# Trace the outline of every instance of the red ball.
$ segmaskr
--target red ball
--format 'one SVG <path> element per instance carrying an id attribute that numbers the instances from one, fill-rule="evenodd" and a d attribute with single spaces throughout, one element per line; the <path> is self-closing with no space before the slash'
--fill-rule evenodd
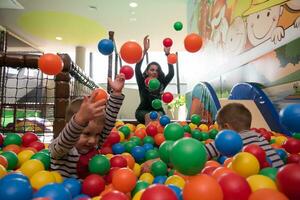
<path id="1" fill-rule="evenodd" d="M 192 138 L 190 137 L 192 137 L 190 133 L 186 132 L 184 133 L 184 137 Z"/>
<path id="2" fill-rule="evenodd" d="M 0 148 L 3 144 L 3 140 L 4 142 L 3 136 L 0 132 Z"/>
<path id="3" fill-rule="evenodd" d="M 142 50 L 141 46 L 137 43 L 132 41 L 129 41 L 125 43 L 121 46 L 120 52 L 121 58 L 126 62 L 130 64 L 132 64 L 136 63 L 140 61 L 142 57 Z"/>
<path id="4" fill-rule="evenodd" d="M 114 167 L 110 168 L 110 169 L 108 173 L 104 178 L 105 178 L 106 183 L 111 183 L 112 182 L 112 178 L 114 173 L 115 172 L 119 169 L 121 168 L 118 167 Z"/>
<path id="5" fill-rule="evenodd" d="M 166 47 L 171 47 L 173 43 L 172 39 L 170 38 L 165 38 L 163 41 L 163 45 Z"/>
<path id="6" fill-rule="evenodd" d="M 108 154 L 112 154 L 113 152 L 111 146 L 103 146 L 100 151 L 100 153 L 105 155 Z"/>
<path id="7" fill-rule="evenodd" d="M 62 71 L 63 67 L 63 62 L 61 58 L 58 55 L 54 54 L 48 53 L 41 56 L 38 61 L 38 65 L 41 71 L 46 74 L 49 75 L 56 75 Z"/>
<path id="8" fill-rule="evenodd" d="M 167 57 L 168 64 L 173 64 L 177 63 L 177 55 L 173 53 L 171 55 L 170 53 Z"/>
<path id="9" fill-rule="evenodd" d="M 117 167 L 121 168 L 123 167 L 127 167 L 127 161 L 123 156 L 119 155 L 114 155 L 116 156 L 113 156 L 110 160 L 111 167 Z"/>
<path id="10" fill-rule="evenodd" d="M 105 182 L 103 178 L 99 175 L 95 174 L 92 174 L 88 176 L 83 180 L 81 192 L 84 194 L 91 196 L 89 197 L 94 197 L 100 195 L 101 192 L 104 191 L 105 187 Z"/>
<path id="11" fill-rule="evenodd" d="M 292 154 L 296 154 L 300 152 L 300 140 L 293 138 L 288 138 L 282 146 L 286 151 Z"/>
<path id="12" fill-rule="evenodd" d="M 250 144 L 245 146 L 244 146 L 242 151 L 245 152 L 246 152 L 250 153 L 256 157 L 260 164 L 261 166 L 266 160 L 266 153 L 259 145 L 255 144 Z"/>
<path id="13" fill-rule="evenodd" d="M 22 145 L 26 147 L 28 147 L 30 144 L 31 143 L 38 140 L 38 138 L 36 134 L 31 132 L 26 132 L 22 137 Z"/>
<path id="14" fill-rule="evenodd" d="M 111 132 L 107 138 L 106 141 L 107 142 L 112 146 L 112 145 L 120 142 L 120 136 L 118 132 L 116 131 L 111 131 Z"/>
<path id="15" fill-rule="evenodd" d="M 235 199 L 243 200 L 247 200 L 251 193 L 251 189 L 246 179 L 243 177 L 234 173 L 225 173 L 218 178 L 218 181 L 222 189 L 224 197 L 223 196 L 223 200 L 237 200 Z"/>
<path id="16" fill-rule="evenodd" d="M 121 67 L 120 72 L 121 74 L 122 72 L 125 76 L 125 79 L 128 80 L 132 78 L 134 74 L 134 71 L 132 67 L 127 65 L 125 65 Z"/>
<path id="17" fill-rule="evenodd" d="M 174 192 L 168 187 L 164 185 L 158 184 L 154 184 L 146 188 L 141 197 L 141 200 L 177 200 L 177 196 L 176 196 L 175 192 Z"/>
<path id="18" fill-rule="evenodd" d="M 154 137 L 158 132 L 157 128 L 158 127 L 152 124 L 148 124 L 146 128 L 146 131 L 147 135 Z"/>
<path id="19" fill-rule="evenodd" d="M 206 174 L 212 176 L 213 173 L 216 168 L 217 170 L 217 167 L 215 166 L 207 166 L 205 167 L 201 170 L 202 175 L 203 174 Z"/>
<path id="20" fill-rule="evenodd" d="M 300 199 L 300 192 L 299 188 L 300 184 L 300 165 L 292 163 L 293 164 L 288 164 L 282 167 L 278 170 L 277 177 L 277 183 L 279 190 L 285 194 L 289 199 L 293 200 Z"/>
<path id="21" fill-rule="evenodd" d="M 39 141 L 35 141 L 31 143 L 30 143 L 28 147 L 31 147 L 37 150 L 37 151 L 41 151 L 41 150 L 45 149 L 45 147 L 44 143 L 43 143 Z"/>
<path id="22" fill-rule="evenodd" d="M 162 100 L 164 103 L 168 103 L 172 102 L 173 98 L 173 97 L 172 93 L 168 92 L 164 92 L 166 93 L 163 93 L 162 98 Z"/>
<path id="23" fill-rule="evenodd" d="M 187 51 L 192 53 L 196 52 L 201 49 L 202 45 L 202 39 L 200 35 L 194 33 L 190 33 L 192 34 L 187 35 L 184 40 L 184 44 L 185 48 Z"/>
<path id="24" fill-rule="evenodd" d="M 103 197 L 101 197 L 101 200 L 129 200 L 129 199 L 125 194 L 121 192 L 116 190 L 113 190 L 103 195 Z"/>
<path id="25" fill-rule="evenodd" d="M 287 163 L 295 163 L 300 164 L 300 154 L 289 154 L 287 159 Z"/>
<path id="26" fill-rule="evenodd" d="M 152 78 L 148 77 L 144 80 L 146 86 L 148 87 L 149 85 L 149 83 L 151 79 Z"/>

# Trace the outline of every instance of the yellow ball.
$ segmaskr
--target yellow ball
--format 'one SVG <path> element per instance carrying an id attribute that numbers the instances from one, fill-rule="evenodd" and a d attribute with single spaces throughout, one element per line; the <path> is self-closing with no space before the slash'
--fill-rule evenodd
<path id="1" fill-rule="evenodd" d="M 181 177 L 177 175 L 173 175 L 173 176 L 168 177 L 166 181 L 165 180 L 165 185 L 174 185 L 182 189 L 183 189 L 185 184 L 185 180 Z"/>
<path id="2" fill-rule="evenodd" d="M 146 189 L 143 189 L 139 191 L 134 195 L 135 196 L 131 199 L 134 200 L 140 200 L 142 195 L 145 190 Z"/>
<path id="3" fill-rule="evenodd" d="M 120 136 L 120 142 L 123 142 L 125 140 L 125 136 L 122 132 L 118 131 L 118 132 Z"/>
<path id="4" fill-rule="evenodd" d="M 106 157 L 110 160 L 114 155 L 109 153 L 110 154 L 105 154 Z"/>
<path id="5" fill-rule="evenodd" d="M 57 183 L 62 183 L 63 182 L 63 178 L 59 172 L 57 171 L 51 171 L 51 174 L 54 176 L 56 184 Z"/>
<path id="6" fill-rule="evenodd" d="M 36 173 L 30 178 L 30 182 L 32 187 L 37 190 L 46 185 L 51 183 L 55 183 L 57 181 L 51 172 L 42 170 Z"/>
<path id="7" fill-rule="evenodd" d="M 267 188 L 277 190 L 277 187 L 274 181 L 270 178 L 266 176 L 262 175 L 253 175 L 251 176 L 250 176 L 246 179 L 249 184 L 251 188 L 252 192 L 254 192 L 259 189 Z"/>
<path id="8" fill-rule="evenodd" d="M 34 154 L 35 153 L 31 150 L 24 150 L 22 151 L 17 155 L 18 159 L 18 167 L 19 167 L 24 163 L 29 160 L 30 160 L 30 159 Z"/>
<path id="9" fill-rule="evenodd" d="M 145 181 L 146 182 L 150 184 L 152 184 L 152 183 L 154 179 L 153 175 L 150 173 L 144 173 L 140 176 L 139 180 Z"/>
<path id="10" fill-rule="evenodd" d="M 100 196 L 96 196 L 91 199 L 93 200 L 101 200 Z"/>
<path id="11" fill-rule="evenodd" d="M 285 144 L 283 143 L 288 139 L 284 136 L 278 136 L 276 137 L 275 138 L 275 143 L 279 145 Z"/>
<path id="12" fill-rule="evenodd" d="M 30 178 L 32 176 L 36 173 L 40 171 L 45 170 L 43 163 L 40 160 L 34 159 L 26 161 L 22 166 L 21 166 L 19 170 L 25 175 Z"/>
<path id="13" fill-rule="evenodd" d="M 208 132 L 209 128 L 206 124 L 200 124 L 199 127 L 200 130 L 204 132 Z"/>
<path id="14" fill-rule="evenodd" d="M 136 127 L 136 129 L 142 128 L 145 129 L 147 127 L 143 124 L 138 124 Z"/>
<path id="15" fill-rule="evenodd" d="M 124 122 L 123 121 L 119 121 L 119 120 L 115 122 L 115 127 L 117 127 L 117 128 L 124 125 Z"/>
<path id="16" fill-rule="evenodd" d="M 134 174 L 138 177 L 140 176 L 141 170 L 141 166 L 137 163 L 135 163 L 133 169 Z"/>
<path id="17" fill-rule="evenodd" d="M 4 166 L 0 165 L 0 179 L 7 174 L 7 172 Z"/>
<path id="18" fill-rule="evenodd" d="M 197 125 L 193 123 L 189 123 L 189 128 L 190 126 L 191 130 L 193 130 L 197 128 Z"/>
<path id="19" fill-rule="evenodd" d="M 255 156 L 247 152 L 240 152 L 233 157 L 232 163 L 231 165 L 232 169 L 240 175 L 246 178 L 250 176 L 258 173 L 260 169 L 260 165 L 259 162 Z"/>

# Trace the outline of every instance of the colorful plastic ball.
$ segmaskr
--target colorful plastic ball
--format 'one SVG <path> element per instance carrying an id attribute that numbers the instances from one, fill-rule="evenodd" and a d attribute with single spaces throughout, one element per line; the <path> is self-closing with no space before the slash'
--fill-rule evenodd
<path id="1" fill-rule="evenodd" d="M 17 134 L 13 133 L 10 133 L 9 135 L 8 133 L 4 140 L 3 145 L 6 146 L 12 144 L 21 145 L 22 141 L 21 137 Z"/>
<path id="2" fill-rule="evenodd" d="M 110 162 L 106 156 L 99 154 L 94 156 L 93 156 L 91 160 L 89 162 L 88 167 L 90 172 L 96 174 L 103 175 L 107 173 L 109 171 L 110 167 Z"/>
<path id="3" fill-rule="evenodd" d="M 57 171 L 51 171 L 51 173 L 54 177 L 55 179 L 55 183 L 62 183 L 63 182 L 63 178 L 61 174 Z"/>
<path id="4" fill-rule="evenodd" d="M 182 127 L 182 126 L 177 123 L 170 123 L 166 125 L 164 129 L 164 135 L 166 140 L 172 140 L 174 141 L 179 139 L 183 137 L 184 133 L 184 131 Z"/>
<path id="5" fill-rule="evenodd" d="M 270 178 L 266 176 L 262 175 L 254 174 L 256 175 L 252 175 L 247 178 L 247 182 L 248 182 L 251 188 L 252 192 L 253 192 L 259 189 L 268 188 L 272 189 L 277 190 L 277 187 L 275 182 Z"/>
<path id="6" fill-rule="evenodd" d="M 6 158 L 8 165 L 7 163 L 7 168 L 8 170 L 12 170 L 15 169 L 18 163 L 18 158 L 16 154 L 14 152 L 10 151 L 6 151 L 1 154 L 1 155 Z"/>
<path id="7" fill-rule="evenodd" d="M 111 131 L 106 140 L 106 142 L 107 142 L 111 145 L 115 144 L 120 142 L 120 136 L 118 132 L 116 131 Z"/>
<path id="8" fill-rule="evenodd" d="M 23 179 L 29 183 L 29 178 L 25 175 L 23 173 L 17 172 L 11 172 L 13 173 L 9 173 L 0 180 L 0 182 L 3 181 L 10 181 L 16 179 Z"/>
<path id="9" fill-rule="evenodd" d="M 257 190 L 250 195 L 248 200 L 288 200 L 288 198 L 282 193 L 276 190 L 268 188 L 265 188 Z"/>
<path id="10" fill-rule="evenodd" d="M 144 82 L 147 87 L 149 87 L 149 83 L 151 79 L 152 78 L 149 77 L 145 78 Z"/>
<path id="11" fill-rule="evenodd" d="M 134 74 L 134 71 L 132 67 L 127 65 L 125 65 L 121 67 L 120 72 L 121 74 L 122 72 L 125 76 L 125 79 L 128 80 L 132 78 Z"/>
<path id="12" fill-rule="evenodd" d="M 170 123 L 170 118 L 166 115 L 164 115 L 160 117 L 160 124 L 163 126 L 165 126 Z"/>
<path id="13" fill-rule="evenodd" d="M 177 31 L 178 31 L 182 30 L 183 26 L 182 22 L 178 21 L 174 23 L 173 28 Z"/>
<path id="14" fill-rule="evenodd" d="M 149 123 L 146 128 L 146 131 L 147 135 L 154 137 L 158 132 L 157 128 L 158 127 L 153 124 Z"/>
<path id="15" fill-rule="evenodd" d="M 222 156 L 223 155 L 230 157 L 234 155 L 239 152 L 242 148 L 243 146 L 243 142 L 241 137 L 237 132 L 230 130 L 221 130 L 217 135 L 215 139 L 215 146 Z"/>
<path id="16" fill-rule="evenodd" d="M 0 147 L 2 147 L 4 139 L 2 134 L 0 132 Z"/>
<path id="17" fill-rule="evenodd" d="M 165 185 L 174 185 L 182 189 L 183 189 L 185 185 L 185 181 L 184 178 L 180 177 L 182 176 L 175 175 L 171 175 L 173 176 L 169 176 L 165 182 Z"/>
<path id="18" fill-rule="evenodd" d="M 160 82 L 157 78 L 153 78 L 149 81 L 149 85 L 148 86 L 150 91 L 154 91 L 159 89 L 160 87 Z"/>
<path id="19" fill-rule="evenodd" d="M 154 184 L 146 188 L 141 197 L 141 200 L 161 200 L 165 199 L 172 200 L 177 200 L 177 196 L 176 196 L 175 192 L 174 192 L 168 187 L 164 185 L 158 184 Z"/>
<path id="20" fill-rule="evenodd" d="M 117 190 L 113 190 L 111 191 L 110 191 L 102 196 L 101 199 L 102 200 L 129 200 L 129 198 L 123 193 Z"/>
<path id="21" fill-rule="evenodd" d="M 130 139 L 130 141 L 132 141 L 137 145 L 142 145 L 142 141 L 139 137 L 135 136 L 131 136 Z"/>
<path id="22" fill-rule="evenodd" d="M 124 134 L 126 138 L 130 135 L 131 131 L 129 127 L 125 125 L 121 127 L 118 129 L 118 130 Z"/>
<path id="23" fill-rule="evenodd" d="M 32 159 L 27 161 L 21 166 L 19 170 L 25 175 L 30 178 L 32 176 L 36 173 L 40 171 L 45 170 L 44 164 L 40 160 Z"/>
<path id="24" fill-rule="evenodd" d="M 202 200 L 212 200 L 210 199 L 219 200 L 223 200 L 223 193 L 221 187 L 218 183 L 217 180 L 210 176 L 204 174 L 200 174 L 195 176 L 188 181 L 185 185 L 182 192 L 183 194 L 183 199 L 190 200 L 199 200 L 199 196 Z"/>
<path id="25" fill-rule="evenodd" d="M 139 146 L 135 146 L 131 151 L 131 153 L 134 158 L 137 162 L 140 162 L 144 160 L 145 158 L 145 153 L 146 153 L 143 147 Z"/>
<path id="26" fill-rule="evenodd" d="M 151 150 L 146 151 L 145 158 L 146 160 L 150 160 L 154 159 L 159 158 L 159 154 L 158 150 L 154 149 L 149 149 Z"/>
<path id="27" fill-rule="evenodd" d="M 207 160 L 207 156 L 206 151 L 204 145 L 200 142 L 192 138 L 181 138 L 173 144 L 173 146 L 170 152 L 170 160 L 176 170 L 185 175 L 193 175 L 197 174 L 203 169 L 204 165 Z"/>
<path id="28" fill-rule="evenodd" d="M 300 164 L 300 154 L 289 154 L 287 158 L 287 163 L 296 163 Z"/>
<path id="29" fill-rule="evenodd" d="M 123 167 L 127 167 L 127 161 L 123 156 L 119 155 L 115 155 L 109 160 L 110 162 L 110 166 L 113 167 L 117 167 L 121 168 Z"/>
<path id="30" fill-rule="evenodd" d="M 127 152 L 131 152 L 132 148 L 133 148 L 138 145 L 133 141 L 129 141 L 124 143 L 125 151 Z"/>
<path id="31" fill-rule="evenodd" d="M 120 53 L 121 58 L 126 62 L 130 64 L 132 64 L 136 63 L 140 61 L 142 57 L 142 50 L 141 46 L 137 43 L 132 41 L 128 41 L 121 46 Z"/>
<path id="32" fill-rule="evenodd" d="M 82 194 L 80 194 L 76 196 L 71 200 L 90 200 L 91 199 L 88 195 Z"/>
<path id="33" fill-rule="evenodd" d="M 226 173 L 218 178 L 218 182 L 220 185 L 222 189 L 224 195 L 224 199 L 227 200 L 233 200 L 237 199 L 242 200 L 247 200 L 251 193 L 251 189 L 248 183 L 245 178 L 238 175 L 234 173 Z"/>
<path id="34" fill-rule="evenodd" d="M 142 139 L 147 135 L 146 130 L 143 128 L 138 128 L 140 129 L 136 129 L 134 133 L 134 135 Z"/>
<path id="35" fill-rule="evenodd" d="M 167 179 L 167 176 L 163 175 L 164 176 L 156 176 L 153 181 L 153 184 L 164 184 Z"/>
<path id="36" fill-rule="evenodd" d="M 283 149 L 275 149 L 276 152 L 280 157 L 284 162 L 287 158 L 287 152 Z"/>
<path id="37" fill-rule="evenodd" d="M 174 185 L 168 185 L 169 188 L 173 190 L 172 191 L 176 194 L 178 200 L 183 200 L 182 194 L 182 190 L 178 187 Z"/>
<path id="38" fill-rule="evenodd" d="M 144 144 L 148 143 L 153 145 L 154 144 L 154 140 L 153 137 L 149 136 L 146 136 L 143 138 L 143 142 Z"/>
<path id="39" fill-rule="evenodd" d="M 150 119 L 152 120 L 156 120 L 158 117 L 158 113 L 155 111 L 151 111 L 149 115 Z"/>
<path id="40" fill-rule="evenodd" d="M 39 141 L 35 141 L 31 143 L 30 142 L 29 147 L 31 147 L 37 150 L 37 151 L 41 151 L 41 150 L 45 149 L 45 144 Z"/>
<path id="41" fill-rule="evenodd" d="M 55 183 L 55 177 L 50 173 L 52 172 L 42 170 L 37 172 L 30 177 L 30 182 L 33 189 L 37 190 L 46 185 L 51 183 Z"/>
<path id="42" fill-rule="evenodd" d="M 71 199 L 71 194 L 62 184 L 52 183 L 54 184 L 50 184 L 46 185 L 38 190 L 34 195 L 33 197 L 36 198 L 46 197 L 50 199 L 61 200 Z"/>
<path id="43" fill-rule="evenodd" d="M 96 88 L 93 92 L 93 93 L 97 93 L 95 99 L 94 99 L 95 101 L 106 100 L 108 99 L 108 95 L 106 91 L 104 89 L 100 88 Z"/>
<path id="44" fill-rule="evenodd" d="M 292 154 L 296 154 L 300 153 L 300 140 L 298 139 L 292 138 L 288 138 L 282 146 L 288 153 Z"/>
<path id="45" fill-rule="evenodd" d="M 136 184 L 137 180 L 137 178 L 136 176 L 132 170 L 128 168 L 119 168 L 113 175 L 112 180 L 112 184 L 115 189 L 120 191 L 124 193 L 131 192 L 134 188 Z"/>
<path id="46" fill-rule="evenodd" d="M 166 164 L 162 161 L 160 160 L 156 160 L 158 161 L 153 162 L 151 166 L 150 165 L 150 170 L 153 175 L 156 176 L 163 176 L 167 174 L 167 168 L 168 168 Z"/>
<path id="47" fill-rule="evenodd" d="M 62 183 L 66 189 L 68 189 L 70 191 L 72 198 L 77 196 L 80 195 L 81 189 L 81 184 L 79 180 L 74 178 L 66 178 Z"/>
<path id="48" fill-rule="evenodd" d="M 161 144 L 159 148 L 159 153 L 161 160 L 168 164 L 170 161 L 170 152 L 174 143 L 174 141 L 168 140 L 167 140 Z"/>
<path id="49" fill-rule="evenodd" d="M 131 196 L 133 196 L 140 191 L 146 189 L 150 184 L 147 182 L 139 180 L 138 182 L 137 180 L 137 182 L 134 189 L 131 191 Z"/>
<path id="50" fill-rule="evenodd" d="M 11 200 L 31 200 L 33 195 L 33 191 L 31 186 L 28 180 L 27 179 L 19 178 L 15 178 L 5 179 L 5 176 L 4 178 L 0 180 L 0 199 Z"/>
<path id="51" fill-rule="evenodd" d="M 21 140 L 22 138 L 22 145 L 26 147 L 28 147 L 30 143 L 31 143 L 38 140 L 38 138 L 36 134 L 31 132 L 27 132 L 22 136 Z"/>
<path id="52" fill-rule="evenodd" d="M 103 39 L 99 41 L 98 45 L 98 49 L 101 54 L 105 55 L 109 55 L 113 52 L 114 48 L 114 45 L 112 40 L 108 39 Z"/>
<path id="53" fill-rule="evenodd" d="M 154 140 L 156 145 L 159 146 L 165 141 L 165 138 L 163 133 L 159 133 L 154 136 Z"/>
<path id="54" fill-rule="evenodd" d="M 160 99 L 154 99 L 151 103 L 152 107 L 157 110 L 161 108 L 162 108 L 162 103 Z"/>
<path id="55" fill-rule="evenodd" d="M 278 170 L 277 177 L 277 183 L 279 190 L 285 194 L 289 199 L 300 199 L 300 192 L 299 188 L 300 182 L 300 165 L 292 163 L 293 164 L 288 164 L 282 167 Z"/>
<path id="56" fill-rule="evenodd" d="M 191 116 L 191 121 L 192 123 L 198 125 L 196 126 L 200 125 L 201 121 L 201 119 L 200 115 L 194 114 Z"/>
<path id="57" fill-rule="evenodd" d="M 258 173 L 260 169 L 260 165 L 258 161 L 255 156 L 247 152 L 240 152 L 234 156 L 232 161 L 232 165 L 231 165 L 233 170 L 240 175 L 246 178 L 252 175 L 258 174 Z"/>
<path id="58" fill-rule="evenodd" d="M 268 168 L 264 168 L 260 170 L 259 174 L 263 175 L 270 178 L 274 181 L 276 181 L 276 177 L 278 172 L 278 169 L 277 168 L 267 167 Z"/>
<path id="59" fill-rule="evenodd" d="M 153 144 L 147 143 L 146 142 L 143 146 L 143 148 L 144 148 L 146 152 L 153 149 L 154 148 Z"/>
<path id="60" fill-rule="evenodd" d="M 173 43 L 173 42 L 171 38 L 165 38 L 163 41 L 164 48 L 165 47 L 171 47 Z"/>
<path id="61" fill-rule="evenodd" d="M 123 144 L 119 143 L 117 143 L 112 146 L 112 150 L 114 154 L 120 154 L 124 152 L 125 152 L 125 148 Z"/>
<path id="62" fill-rule="evenodd" d="M 20 153 L 21 149 L 22 148 L 18 145 L 14 144 L 10 144 L 6 146 L 3 148 L 4 153 L 6 151 L 10 151 L 15 153 L 16 154 Z"/>
<path id="63" fill-rule="evenodd" d="M 256 157 L 260 164 L 264 163 L 266 160 L 266 153 L 259 145 L 255 144 L 250 144 L 245 146 L 244 146 L 242 150 L 243 152 L 247 152 L 252 154 Z"/>
<path id="64" fill-rule="evenodd" d="M 291 104 L 286 106 L 279 112 L 280 120 L 280 121 L 289 131 L 294 132 L 300 132 L 300 128 L 299 124 L 300 118 L 300 104 Z"/>
<path id="65" fill-rule="evenodd" d="M 172 93 L 170 92 L 164 92 L 162 95 L 162 100 L 164 103 L 168 103 L 172 102 L 173 98 L 174 98 Z"/>
<path id="66" fill-rule="evenodd" d="M 38 65 L 41 71 L 46 74 L 49 75 L 56 75 L 60 73 L 63 69 L 63 62 L 61 58 L 57 55 L 56 54 L 46 53 L 40 57 L 38 61 Z"/>
<path id="67" fill-rule="evenodd" d="M 91 196 L 89 197 L 94 197 L 98 195 L 103 191 L 104 191 L 105 187 L 105 182 L 103 178 L 99 175 L 95 174 L 91 174 L 84 179 L 82 183 L 82 188 L 81 192 L 84 194 Z"/>
<path id="68" fill-rule="evenodd" d="M 200 50 L 202 46 L 202 37 L 199 35 L 194 33 L 190 33 L 192 34 L 187 35 L 184 40 L 184 44 L 185 48 L 188 52 L 194 53 Z"/>
<path id="69" fill-rule="evenodd" d="M 39 152 L 35 154 L 29 159 L 35 159 L 39 160 L 43 163 L 46 170 L 49 169 L 50 165 L 50 155 L 47 154 L 42 152 Z"/>
<path id="70" fill-rule="evenodd" d="M 167 60 L 168 64 L 173 64 L 177 63 L 177 55 L 173 53 L 172 53 L 167 56 Z"/>

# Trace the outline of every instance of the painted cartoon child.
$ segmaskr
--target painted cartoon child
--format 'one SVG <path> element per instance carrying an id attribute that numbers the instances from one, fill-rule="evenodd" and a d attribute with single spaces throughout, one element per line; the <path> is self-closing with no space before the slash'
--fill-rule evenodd
<path id="1" fill-rule="evenodd" d="M 283 10 L 283 4 L 289 0 L 253 0 L 250 8 L 243 13 L 243 17 L 246 17 L 246 23 L 248 39 L 253 46 L 256 46 L 270 39 L 276 44 L 278 42 L 285 36 L 285 33 L 283 27 L 278 26 L 279 19 L 282 14 Z"/>
<path id="2" fill-rule="evenodd" d="M 292 13 L 294 13 L 300 15 L 300 1 L 298 0 L 291 0 L 287 2 L 286 5 L 288 7 L 288 11 Z M 296 28 L 300 28 L 300 16 L 298 16 L 294 22 L 294 27 Z"/>

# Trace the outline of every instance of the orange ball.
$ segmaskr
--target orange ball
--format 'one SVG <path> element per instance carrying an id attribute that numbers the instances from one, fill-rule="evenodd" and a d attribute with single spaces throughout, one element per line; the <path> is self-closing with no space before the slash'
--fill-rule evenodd
<path id="1" fill-rule="evenodd" d="M 136 184 L 137 180 L 137 178 L 132 170 L 128 168 L 121 168 L 114 172 L 112 179 L 112 184 L 115 189 L 120 191 L 124 193 L 131 192 L 134 188 Z"/>
<path id="2" fill-rule="evenodd" d="M 133 156 L 131 154 L 127 153 L 122 153 L 122 155 L 127 161 L 127 166 L 131 169 L 133 169 L 135 164 L 135 160 Z"/>
<path id="3" fill-rule="evenodd" d="M 168 64 L 173 64 L 177 63 L 177 55 L 175 54 L 169 54 L 167 57 Z"/>
<path id="4" fill-rule="evenodd" d="M 160 145 L 165 141 L 165 138 L 163 133 L 159 133 L 155 135 L 154 138 L 155 143 L 159 146 Z"/>
<path id="5" fill-rule="evenodd" d="M 196 52 L 201 49 L 202 45 L 202 39 L 200 35 L 194 33 L 190 33 L 192 34 L 187 35 L 184 40 L 184 44 L 185 48 L 187 51 L 192 53 Z"/>
<path id="6" fill-rule="evenodd" d="M 206 166 L 220 167 L 222 165 L 220 163 L 214 160 L 210 160 L 206 162 L 205 165 Z"/>
<path id="7" fill-rule="evenodd" d="M 6 146 L 3 148 L 3 151 L 11 151 L 17 154 L 21 152 L 22 148 L 21 150 L 21 147 L 15 144 L 11 144 Z"/>
<path id="8" fill-rule="evenodd" d="M 135 136 L 140 137 L 138 138 L 143 139 L 147 134 L 145 129 L 143 128 L 138 128 L 140 129 L 136 129 L 134 135 Z"/>
<path id="9" fill-rule="evenodd" d="M 288 198 L 282 193 L 276 190 L 268 188 L 265 188 L 257 190 L 250 195 L 248 200 L 288 200 Z"/>
<path id="10" fill-rule="evenodd" d="M 132 41 L 129 41 L 125 43 L 121 46 L 120 52 L 121 58 L 126 62 L 130 64 L 132 64 L 136 63 L 140 61 L 142 57 L 142 50 L 141 46 L 137 43 Z"/>
<path id="11" fill-rule="evenodd" d="M 56 75 L 62 71 L 63 67 L 63 62 L 61 58 L 58 55 L 54 54 L 48 53 L 41 56 L 38 61 L 38 65 L 41 71 L 46 74 L 49 75 Z"/>
<path id="12" fill-rule="evenodd" d="M 8 161 L 7 161 L 6 157 L 5 157 L 1 155 L 0 156 L 0 165 L 1 165 L 5 168 L 7 169 L 8 165 Z"/>
<path id="13" fill-rule="evenodd" d="M 98 88 L 93 91 L 94 92 L 98 93 L 97 94 L 95 98 L 95 101 L 98 101 L 103 99 L 107 100 L 108 99 L 108 95 L 106 91 L 105 90 L 101 88 Z"/>
<path id="14" fill-rule="evenodd" d="M 212 200 L 210 199 L 219 200 L 223 200 L 223 193 L 221 187 L 218 183 L 217 180 L 212 177 L 205 174 L 201 174 L 193 177 L 188 181 L 186 183 L 184 187 L 182 192 L 183 194 L 183 199 L 194 200 L 199 200 L 199 198 L 202 200 Z"/>
<path id="15" fill-rule="evenodd" d="M 213 171 L 212 176 L 213 177 L 217 180 L 218 178 L 224 174 L 230 173 L 234 173 L 232 170 L 226 167 L 222 167 L 222 166 L 217 168 Z"/>

